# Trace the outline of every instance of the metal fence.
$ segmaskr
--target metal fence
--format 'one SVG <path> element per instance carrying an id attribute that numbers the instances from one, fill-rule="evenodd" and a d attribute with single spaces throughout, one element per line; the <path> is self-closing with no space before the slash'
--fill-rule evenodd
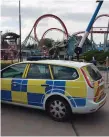
<path id="1" fill-rule="evenodd" d="M 105 88 L 108 92 L 109 90 L 109 57 L 107 56 L 105 61 L 105 65 L 101 66 L 98 66 L 98 68 L 100 71 L 103 77 L 105 84 Z"/>
<path id="2" fill-rule="evenodd" d="M 105 89 L 108 90 L 109 90 L 109 67 L 103 66 L 97 68 L 100 70 L 100 71 L 105 83 Z"/>

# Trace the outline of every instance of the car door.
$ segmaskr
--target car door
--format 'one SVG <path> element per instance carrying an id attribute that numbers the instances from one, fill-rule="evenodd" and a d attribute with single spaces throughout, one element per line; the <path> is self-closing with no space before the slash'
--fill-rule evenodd
<path id="1" fill-rule="evenodd" d="M 86 84 L 83 78 L 82 76 L 81 78 L 81 73 L 79 76 L 79 69 L 77 72 L 77 69 L 73 67 L 60 66 L 52 65 L 51 66 L 51 67 L 54 79 L 53 83 L 52 92 L 57 92 L 64 95 L 69 99 L 70 99 L 71 102 L 74 107 L 77 106 L 84 106 L 86 102 L 86 94 L 87 96 Z"/>
<path id="2" fill-rule="evenodd" d="M 1 100 L 5 101 L 20 102 L 21 104 L 22 100 L 22 94 L 21 89 L 22 79 L 25 74 L 25 70 L 27 65 L 26 63 L 19 63 L 21 64 L 16 64 L 8 67 L 8 68 L 2 70 L 1 75 Z"/>
<path id="3" fill-rule="evenodd" d="M 28 78 L 27 93 L 27 97 L 28 103 L 29 105 L 33 105 L 41 107 L 43 106 L 43 101 L 45 97 L 46 91 L 49 87 L 49 85 L 47 83 L 48 80 L 51 80 L 51 77 L 49 69 L 49 65 L 43 64 L 31 63 L 29 68 L 28 71 L 26 78 L 27 80 Z"/>

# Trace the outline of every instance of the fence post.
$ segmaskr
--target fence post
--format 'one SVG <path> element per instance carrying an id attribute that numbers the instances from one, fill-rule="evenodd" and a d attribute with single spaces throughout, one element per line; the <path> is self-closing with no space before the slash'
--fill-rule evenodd
<path id="1" fill-rule="evenodd" d="M 109 57 L 107 55 L 106 59 L 106 63 L 107 75 L 107 85 L 108 83 L 108 74 L 109 62 Z"/>

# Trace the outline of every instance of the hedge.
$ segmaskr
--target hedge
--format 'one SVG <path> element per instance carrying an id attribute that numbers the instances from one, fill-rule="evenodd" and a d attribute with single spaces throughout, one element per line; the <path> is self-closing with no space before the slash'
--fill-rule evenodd
<path id="1" fill-rule="evenodd" d="M 93 55 L 97 61 L 101 64 L 103 64 L 105 62 L 107 55 L 109 58 L 109 51 L 103 52 L 105 51 L 99 51 L 95 50 L 93 51 L 89 51 L 83 54 L 83 56 L 85 60 L 90 62 L 90 60 L 91 62 Z"/>

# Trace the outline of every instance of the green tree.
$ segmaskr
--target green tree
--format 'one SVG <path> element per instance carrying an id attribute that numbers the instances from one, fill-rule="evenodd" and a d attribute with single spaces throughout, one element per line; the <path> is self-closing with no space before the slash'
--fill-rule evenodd
<path id="1" fill-rule="evenodd" d="M 49 38 L 45 38 L 43 42 L 43 43 L 47 48 L 51 48 L 53 44 L 54 40 Z"/>

